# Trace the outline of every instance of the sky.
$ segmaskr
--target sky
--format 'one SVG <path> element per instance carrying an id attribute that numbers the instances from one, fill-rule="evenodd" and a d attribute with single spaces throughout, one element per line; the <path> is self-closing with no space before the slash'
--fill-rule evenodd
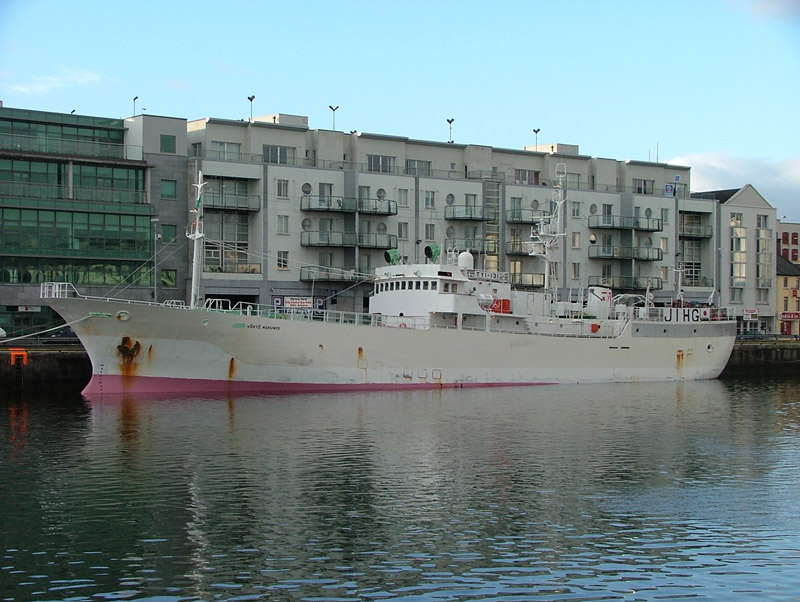
<path id="1" fill-rule="evenodd" d="M 207 117 L 249 119 L 251 107 L 255 116 L 283 113 L 308 116 L 311 129 L 332 129 L 334 113 L 336 129 L 448 141 L 450 118 L 454 142 L 517 149 L 536 143 L 578 144 L 581 154 L 620 160 L 647 160 L 692 166 L 692 192 L 753 185 L 786 221 L 800 222 L 800 0 L 515 0 L 299 1 L 103 1 L 0 0 L 0 96 L 3 106 L 122 118 L 139 112 L 192 119 Z"/>

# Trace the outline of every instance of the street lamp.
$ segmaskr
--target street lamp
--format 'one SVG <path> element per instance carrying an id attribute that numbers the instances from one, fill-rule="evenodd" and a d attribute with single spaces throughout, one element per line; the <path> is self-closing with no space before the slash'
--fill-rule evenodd
<path id="1" fill-rule="evenodd" d="M 332 111 L 333 117 L 333 125 L 332 129 L 335 131 L 336 130 L 335 125 L 335 113 L 339 106 L 334 107 L 331 105 L 329 105 L 329 107 Z"/>
<path id="2" fill-rule="evenodd" d="M 159 218 L 154 217 L 150 220 L 153 225 L 154 237 L 153 241 L 154 243 L 154 250 L 153 259 L 154 263 L 153 274 L 153 288 L 154 302 L 158 304 L 157 297 L 157 264 L 158 266 L 157 257 L 158 241 L 161 237 L 158 231 Z"/>
<path id="3" fill-rule="evenodd" d="M 535 147 L 538 151 L 538 133 L 540 132 L 540 128 L 537 128 L 532 130 L 535 135 Z"/>
<path id="4" fill-rule="evenodd" d="M 452 134 L 452 124 L 455 120 L 452 118 L 445 119 L 449 125 L 449 143 L 453 143 Z"/>
<path id="5" fill-rule="evenodd" d="M 255 98 L 255 95 L 251 95 L 246 98 L 250 101 L 250 120 L 252 123 L 253 119 L 253 102 Z"/>

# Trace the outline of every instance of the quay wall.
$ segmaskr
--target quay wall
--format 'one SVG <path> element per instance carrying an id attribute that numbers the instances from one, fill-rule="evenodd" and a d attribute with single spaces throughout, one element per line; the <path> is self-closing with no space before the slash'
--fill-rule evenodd
<path id="1" fill-rule="evenodd" d="M 0 345 L 0 387 L 15 389 L 63 389 L 80 391 L 91 378 L 91 364 L 83 348 L 78 345 L 43 345 L 19 347 Z M 741 369 L 765 367 L 780 370 L 800 370 L 800 340 L 760 340 L 756 341 L 737 341 L 725 372 Z"/>

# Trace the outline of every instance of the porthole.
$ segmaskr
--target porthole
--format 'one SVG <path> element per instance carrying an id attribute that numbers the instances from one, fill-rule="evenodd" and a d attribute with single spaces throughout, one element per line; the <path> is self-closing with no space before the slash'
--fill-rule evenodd
<path id="1" fill-rule="evenodd" d="M 531 208 L 535 211 L 539 209 L 539 201 L 535 199 L 531 202 Z"/>
<path id="2" fill-rule="evenodd" d="M 301 226 L 303 230 L 304 231 L 309 231 L 311 227 L 311 220 L 308 218 L 302 219 Z"/>
<path id="3" fill-rule="evenodd" d="M 712 344 L 710 343 L 708 344 L 707 345 L 707 350 L 709 353 L 713 352 L 714 348 Z"/>
<path id="4" fill-rule="evenodd" d="M 304 196 L 308 196 L 311 195 L 313 189 L 311 184 L 309 183 L 304 183 L 301 189 Z"/>
<path id="5" fill-rule="evenodd" d="M 383 200 L 385 199 L 386 193 L 384 189 L 383 188 L 379 188 L 376 193 L 377 197 L 379 200 Z"/>
<path id="6" fill-rule="evenodd" d="M 590 214 L 595 215 L 597 212 L 597 205 L 595 204 L 591 204 L 590 207 Z"/>
<path id="7" fill-rule="evenodd" d="M 447 205 L 453 205 L 455 200 L 455 198 L 453 194 L 451 193 L 446 196 L 446 201 Z"/>
<path id="8" fill-rule="evenodd" d="M 130 317 L 130 315 L 128 311 L 119 311 L 116 316 L 118 320 L 123 321 L 128 321 Z"/>

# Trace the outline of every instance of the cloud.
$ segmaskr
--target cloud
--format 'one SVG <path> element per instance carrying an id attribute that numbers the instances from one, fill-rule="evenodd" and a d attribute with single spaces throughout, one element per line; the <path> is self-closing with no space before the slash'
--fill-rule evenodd
<path id="1" fill-rule="evenodd" d="M 748 5 L 751 12 L 760 17 L 769 18 L 796 18 L 800 17 L 800 0 L 749 0 Z"/>
<path id="2" fill-rule="evenodd" d="M 44 95 L 56 89 L 69 86 L 94 84 L 101 82 L 101 75 L 88 70 L 74 70 L 66 73 L 60 76 L 42 76 L 34 77 L 29 83 L 13 85 L 9 89 L 25 94 L 34 95 Z"/>
<path id="3" fill-rule="evenodd" d="M 698 153 L 671 158 L 668 163 L 688 166 L 692 167 L 691 182 L 692 192 L 739 188 L 750 183 L 777 211 L 779 217 L 785 215 L 792 221 L 800 222 L 800 156 L 778 161 L 774 161 L 758 158 L 743 158 L 721 153 Z"/>

